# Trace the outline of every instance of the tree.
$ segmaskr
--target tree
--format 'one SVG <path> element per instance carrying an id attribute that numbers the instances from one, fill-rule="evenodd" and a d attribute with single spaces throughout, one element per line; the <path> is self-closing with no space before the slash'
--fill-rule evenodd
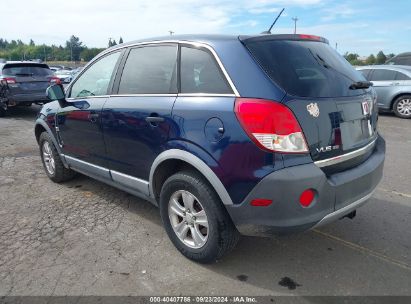
<path id="1" fill-rule="evenodd" d="M 376 63 L 379 64 L 384 64 L 386 62 L 387 58 L 385 54 L 381 51 L 379 51 L 376 57 Z"/>
<path id="2" fill-rule="evenodd" d="M 119 44 L 122 44 L 123 43 L 123 39 L 124 38 L 120 37 L 119 42 Z"/>
<path id="3" fill-rule="evenodd" d="M 374 65 L 376 63 L 376 59 L 374 55 L 372 53 L 366 60 L 366 64 L 370 65 Z"/>
<path id="4" fill-rule="evenodd" d="M 31 46 L 35 46 L 35 44 L 33 40 L 31 38 L 29 44 Z"/>
<path id="5" fill-rule="evenodd" d="M 112 42 L 112 46 L 118 45 L 117 44 L 117 43 L 115 39 L 114 38 Z"/>
<path id="6" fill-rule="evenodd" d="M 68 41 L 66 41 L 66 50 L 68 53 L 69 54 L 68 59 L 70 60 L 79 61 L 80 59 L 80 54 L 81 52 L 84 48 L 85 47 L 78 37 L 72 35 Z"/>
<path id="7" fill-rule="evenodd" d="M 358 61 L 358 59 L 359 55 L 355 53 L 350 53 L 346 52 L 344 55 L 345 59 L 348 61 L 353 65 L 359 65 L 355 63 L 359 62 Z"/>

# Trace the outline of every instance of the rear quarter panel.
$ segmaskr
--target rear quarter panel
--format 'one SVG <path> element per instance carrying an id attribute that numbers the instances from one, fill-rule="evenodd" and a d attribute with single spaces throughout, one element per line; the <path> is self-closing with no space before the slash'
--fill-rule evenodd
<path id="1" fill-rule="evenodd" d="M 205 161 L 219 178 L 227 190 L 234 204 L 241 202 L 244 198 L 263 177 L 272 172 L 277 168 L 282 166 L 282 157 L 272 153 L 268 153 L 258 148 L 248 137 L 240 125 L 234 113 L 234 107 L 235 97 L 178 97 L 175 103 L 172 114 L 174 126 L 170 131 L 170 144 L 174 149 L 177 142 L 180 149 L 187 150 Z M 198 151 L 203 151 L 215 161 L 208 159 Z M 223 125 L 224 133 L 219 133 L 217 129 Z M 198 147 L 193 150 L 193 146 Z"/>

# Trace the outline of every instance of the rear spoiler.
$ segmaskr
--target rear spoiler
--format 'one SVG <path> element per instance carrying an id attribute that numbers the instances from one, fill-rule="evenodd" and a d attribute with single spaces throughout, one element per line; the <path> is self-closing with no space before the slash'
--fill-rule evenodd
<path id="1" fill-rule="evenodd" d="M 239 40 L 243 42 L 269 41 L 274 40 L 285 40 L 304 41 L 308 40 L 309 41 L 323 42 L 324 43 L 329 44 L 329 41 L 325 38 L 318 36 L 314 35 L 302 34 L 273 34 L 275 35 L 268 34 L 270 35 L 262 34 L 264 35 L 253 36 L 241 35 L 239 36 Z"/>

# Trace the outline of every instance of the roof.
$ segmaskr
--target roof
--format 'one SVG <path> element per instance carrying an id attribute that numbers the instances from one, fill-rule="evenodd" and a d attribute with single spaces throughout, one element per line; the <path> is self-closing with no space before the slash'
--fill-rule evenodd
<path id="1" fill-rule="evenodd" d="M 403 65 L 370 65 L 366 66 L 360 66 L 356 67 L 357 70 L 370 69 L 383 69 L 399 71 L 406 72 L 407 74 L 411 73 L 411 66 Z"/>
<path id="2" fill-rule="evenodd" d="M 159 41 L 186 41 L 203 43 L 207 44 L 212 45 L 222 42 L 228 42 L 250 40 L 248 39 L 259 40 L 281 39 L 288 40 L 308 40 L 319 41 L 328 43 L 327 39 L 317 36 L 312 35 L 290 34 L 268 34 L 246 35 L 232 35 L 210 34 L 188 34 L 184 35 L 178 35 L 155 37 L 137 40 L 125 43 L 111 47 L 109 50 L 112 50 L 140 43 Z"/>
<path id="3" fill-rule="evenodd" d="M 231 35 L 209 34 L 188 34 L 184 35 L 174 35 L 155 37 L 148 38 L 136 40 L 121 44 L 111 47 L 110 50 L 112 50 L 140 43 L 160 41 L 181 41 L 200 42 L 210 44 L 215 44 L 216 42 L 229 41 L 237 41 L 239 36 L 237 35 Z"/>

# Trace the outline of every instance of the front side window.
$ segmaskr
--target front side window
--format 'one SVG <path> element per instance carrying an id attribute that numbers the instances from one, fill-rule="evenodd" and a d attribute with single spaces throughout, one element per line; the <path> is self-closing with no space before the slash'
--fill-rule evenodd
<path id="1" fill-rule="evenodd" d="M 118 60 L 121 52 L 119 51 L 103 57 L 89 67 L 76 81 L 73 85 L 69 97 L 74 98 L 82 98 L 92 96 L 98 96 L 107 95 L 110 82 L 111 79 Z"/>
<path id="2" fill-rule="evenodd" d="M 388 81 L 395 80 L 396 74 L 397 72 L 393 70 L 379 69 L 375 69 L 372 74 L 371 76 L 371 80 L 374 81 Z"/>
<path id="3" fill-rule="evenodd" d="M 186 47 L 181 47 L 181 93 L 200 93 L 223 94 L 231 94 L 233 93 L 212 55 L 204 50 Z"/>
<path id="4" fill-rule="evenodd" d="M 364 70 L 359 70 L 364 76 L 367 80 L 370 80 L 370 74 L 371 70 L 369 69 L 362 69 Z"/>
<path id="5" fill-rule="evenodd" d="M 162 46 L 149 46 L 131 49 L 123 70 L 119 86 L 118 94 L 160 94 L 177 93 L 177 55 L 178 49 L 177 45 L 164 45 Z"/>

